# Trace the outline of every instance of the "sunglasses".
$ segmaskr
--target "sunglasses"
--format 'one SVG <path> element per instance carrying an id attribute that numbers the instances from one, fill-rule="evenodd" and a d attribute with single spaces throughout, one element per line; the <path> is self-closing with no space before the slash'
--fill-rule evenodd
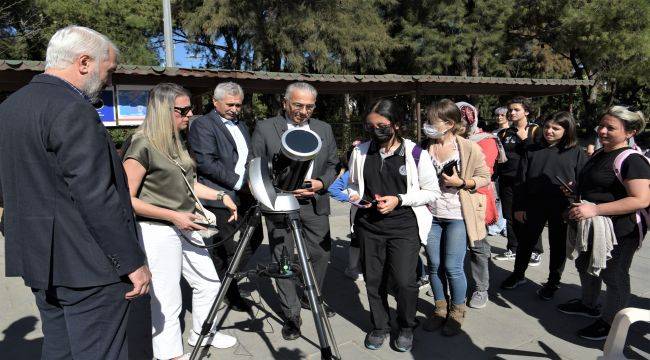
<path id="1" fill-rule="evenodd" d="M 181 107 L 174 107 L 174 110 L 178 111 L 181 116 L 187 116 L 188 113 L 192 110 L 192 106 L 190 105 L 191 106 Z"/>

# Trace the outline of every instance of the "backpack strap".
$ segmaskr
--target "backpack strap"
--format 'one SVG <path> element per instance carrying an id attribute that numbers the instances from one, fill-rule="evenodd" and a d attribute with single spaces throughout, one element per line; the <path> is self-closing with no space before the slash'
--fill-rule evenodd
<path id="1" fill-rule="evenodd" d="M 650 166 L 650 160 L 646 157 L 639 151 L 635 149 L 627 149 L 619 154 L 615 159 L 613 164 L 613 168 L 616 176 L 620 183 L 623 184 L 621 170 L 623 162 L 632 154 L 638 154 L 642 156 Z M 650 222 L 650 208 L 643 208 L 645 209 L 640 209 L 635 212 L 636 223 L 638 228 L 639 238 L 639 249 L 644 238 L 643 233 L 642 227 L 644 222 L 647 227 Z"/>
<path id="2" fill-rule="evenodd" d="M 416 166 L 419 166 L 419 162 L 422 151 L 422 149 L 420 146 L 416 145 L 415 145 L 412 151 L 412 155 L 415 161 Z"/>

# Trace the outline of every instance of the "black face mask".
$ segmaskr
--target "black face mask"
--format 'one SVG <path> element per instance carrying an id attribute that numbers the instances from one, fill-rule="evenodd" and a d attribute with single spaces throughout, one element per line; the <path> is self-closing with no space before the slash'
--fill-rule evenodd
<path id="1" fill-rule="evenodd" d="M 389 126 L 384 127 L 374 128 L 370 129 L 370 134 L 373 140 L 378 143 L 382 144 L 388 141 L 392 138 L 393 134 L 393 128 Z"/>

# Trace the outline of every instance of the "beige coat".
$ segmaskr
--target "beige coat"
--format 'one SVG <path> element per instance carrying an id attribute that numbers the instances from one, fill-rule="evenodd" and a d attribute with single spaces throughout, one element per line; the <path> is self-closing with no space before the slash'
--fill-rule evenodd
<path id="1" fill-rule="evenodd" d="M 476 143 L 464 138 L 460 136 L 456 136 L 459 150 L 461 173 L 458 175 L 465 180 L 473 180 L 476 184 L 475 188 L 470 190 L 464 189 L 459 192 L 462 214 L 465 222 L 468 239 L 471 246 L 476 241 L 484 239 L 487 235 L 485 222 L 486 210 L 486 196 L 476 192 L 476 189 L 489 185 L 491 181 L 490 171 L 485 162 L 485 158 L 481 149 Z"/>

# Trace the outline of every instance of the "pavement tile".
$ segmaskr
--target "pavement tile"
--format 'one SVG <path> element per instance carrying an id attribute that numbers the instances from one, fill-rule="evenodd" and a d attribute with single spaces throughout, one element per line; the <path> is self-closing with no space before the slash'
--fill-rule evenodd
<path id="1" fill-rule="evenodd" d="M 414 334 L 414 349 L 404 354 L 394 351 L 388 341 L 379 351 L 366 350 L 362 342 L 370 326 L 370 321 L 364 283 L 351 281 L 343 273 L 348 258 L 349 210 L 346 206 L 332 202 L 331 233 L 334 242 L 331 255 L 331 264 L 324 287 L 324 299 L 339 313 L 330 320 L 342 357 L 351 360 L 452 359 L 568 359 L 572 360 L 593 359 L 602 353 L 603 342 L 587 342 L 574 336 L 576 330 L 589 324 L 591 319 L 569 316 L 559 313 L 555 308 L 557 304 L 580 296 L 579 280 L 573 261 L 567 261 L 562 287 L 551 302 L 538 300 L 535 291 L 547 279 L 548 257 L 544 254 L 541 266 L 529 268 L 527 272 L 528 283 L 514 290 L 499 290 L 499 285 L 512 271 L 515 262 L 493 261 L 490 268 L 491 284 L 489 305 L 483 310 L 469 309 L 461 334 L 451 338 L 417 329 Z M 302 337 L 294 341 L 285 341 L 281 336 L 281 321 L 278 315 L 279 305 L 272 282 L 267 279 L 252 277 L 240 282 L 240 289 L 250 291 L 252 300 L 257 304 L 253 315 L 228 311 L 221 327 L 222 331 L 238 337 L 238 345 L 229 349 L 206 349 L 208 359 L 320 359 L 318 341 L 311 312 L 302 310 Z M 4 277 L 4 252 L 0 256 L 0 303 L 4 305 L 0 317 L 0 359 L 39 359 L 42 340 L 38 313 L 30 290 L 25 287 L 21 279 Z M 647 243 L 635 256 L 631 271 L 632 298 L 629 305 L 650 309 L 650 283 L 646 280 L 650 269 L 650 247 Z M 632 358 L 650 358 L 650 324 L 635 324 L 631 327 L 626 355 Z M 433 309 L 433 299 L 425 294 L 430 287 L 420 289 L 417 318 L 423 320 Z M 248 268 L 271 261 L 266 240 L 249 263 Z M 494 254 L 504 252 L 506 238 L 495 236 L 488 238 Z M 185 340 L 188 336 L 192 313 L 186 310 L 183 316 Z M 394 319 L 394 299 L 390 297 L 391 313 Z M 546 251 L 548 246 L 545 233 L 543 238 Z M 2 248 L 5 239 L 0 238 Z"/>

